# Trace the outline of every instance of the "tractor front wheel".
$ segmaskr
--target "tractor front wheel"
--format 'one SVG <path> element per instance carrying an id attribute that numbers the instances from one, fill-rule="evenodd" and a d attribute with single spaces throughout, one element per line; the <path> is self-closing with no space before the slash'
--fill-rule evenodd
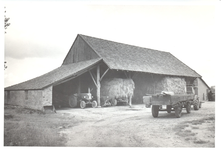
<path id="1" fill-rule="evenodd" d="M 83 110 L 86 106 L 86 105 L 85 101 L 81 101 L 80 104 L 80 106 Z"/>
<path id="2" fill-rule="evenodd" d="M 97 107 L 97 103 L 98 102 L 94 101 L 92 103 L 92 108 L 96 108 Z"/>

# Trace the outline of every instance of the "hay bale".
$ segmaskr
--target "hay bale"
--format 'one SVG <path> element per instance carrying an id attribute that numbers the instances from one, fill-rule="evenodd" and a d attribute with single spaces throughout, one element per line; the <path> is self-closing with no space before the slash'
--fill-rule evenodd
<path id="1" fill-rule="evenodd" d="M 175 93 L 173 94 L 184 94 L 186 90 L 185 91 L 186 87 L 186 82 L 184 78 L 172 77 L 165 77 L 157 83 L 155 84 L 156 92 L 158 93 L 162 91 L 168 91 L 172 92 L 171 91 Z"/>
<path id="2" fill-rule="evenodd" d="M 114 78 L 104 79 L 101 84 L 101 95 L 103 96 L 107 96 L 113 99 L 126 99 L 130 100 L 132 97 L 134 93 L 134 91 L 135 85 L 133 80 L 131 79 Z"/>

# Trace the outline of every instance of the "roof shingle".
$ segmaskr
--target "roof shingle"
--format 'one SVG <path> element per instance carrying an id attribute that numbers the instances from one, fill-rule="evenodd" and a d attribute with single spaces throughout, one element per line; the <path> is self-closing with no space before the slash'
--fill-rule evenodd
<path id="1" fill-rule="evenodd" d="M 119 43 L 102 39 L 87 36 L 83 35 L 80 35 L 92 48 L 95 51 L 101 56 L 104 61 L 110 68 L 111 69 L 123 70 L 132 71 L 144 72 L 157 74 L 170 75 L 180 76 L 195 77 L 201 77 L 198 73 L 193 70 L 178 59 L 168 52 L 166 52 L 139 47 L 126 44 Z"/>
<path id="2" fill-rule="evenodd" d="M 67 65 L 63 65 L 43 75 L 27 81 L 5 88 L 5 90 L 31 90 L 42 89 L 53 84 L 69 78 L 75 75 L 79 75 L 83 73 L 84 73 L 84 71 L 97 63 L 101 60 L 99 57 L 98 59 L 94 59 L 86 61 L 84 61 Z"/>

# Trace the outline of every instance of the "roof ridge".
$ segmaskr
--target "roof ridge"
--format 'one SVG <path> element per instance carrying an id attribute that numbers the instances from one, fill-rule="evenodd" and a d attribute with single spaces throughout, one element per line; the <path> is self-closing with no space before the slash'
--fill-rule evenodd
<path id="1" fill-rule="evenodd" d="M 170 53 L 169 52 L 160 50 L 152 49 L 153 48 L 148 48 L 140 46 L 133 45 L 125 43 L 119 42 L 114 41 L 101 38 L 99 38 L 91 36 L 81 34 L 77 34 L 79 35 L 87 37 L 96 39 L 106 41 L 115 43 L 120 44 L 126 45 L 134 47 L 141 48 L 147 50 L 157 51 L 166 53 Z"/>

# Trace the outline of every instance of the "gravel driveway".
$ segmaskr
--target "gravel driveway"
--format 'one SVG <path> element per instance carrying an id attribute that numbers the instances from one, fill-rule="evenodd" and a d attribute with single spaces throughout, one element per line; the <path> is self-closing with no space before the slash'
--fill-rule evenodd
<path id="1" fill-rule="evenodd" d="M 57 113 L 73 116 L 74 119 L 77 123 L 72 127 L 61 130 L 60 134 L 64 134 L 67 138 L 66 146 L 93 147 L 215 147 L 215 102 L 205 102 L 200 110 L 196 111 L 192 109 L 190 114 L 187 114 L 185 109 L 183 109 L 181 118 L 175 118 L 174 112 L 169 113 L 165 112 L 159 112 L 159 117 L 153 119 L 150 108 L 145 108 L 144 105 L 134 105 L 132 109 L 127 106 L 103 107 L 102 108 L 68 109 L 57 110 Z"/>

